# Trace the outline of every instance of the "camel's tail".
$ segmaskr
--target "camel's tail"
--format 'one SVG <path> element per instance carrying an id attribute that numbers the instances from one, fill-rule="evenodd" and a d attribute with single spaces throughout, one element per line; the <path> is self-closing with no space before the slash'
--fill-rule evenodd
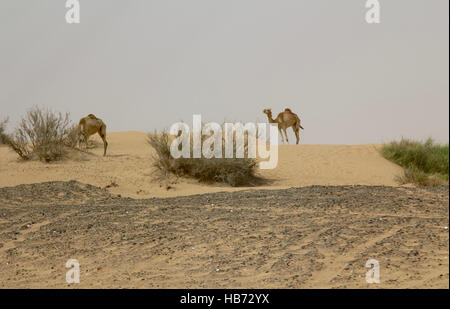
<path id="1" fill-rule="evenodd" d="M 303 130 L 305 129 L 301 126 L 300 122 L 300 119 L 298 118 L 297 117 L 296 127 L 300 129 L 304 129 Z"/>

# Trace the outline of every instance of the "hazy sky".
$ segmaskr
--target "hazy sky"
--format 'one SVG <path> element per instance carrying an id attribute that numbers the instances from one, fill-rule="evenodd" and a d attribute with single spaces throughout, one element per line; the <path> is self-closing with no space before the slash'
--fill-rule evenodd
<path id="1" fill-rule="evenodd" d="M 205 121 L 267 121 L 261 110 L 270 107 L 276 114 L 288 106 L 300 116 L 304 130 L 301 134 L 301 142 L 308 144 L 343 144 L 380 143 L 403 136 L 421 139 L 430 136 L 442 142 L 449 141 L 449 32 L 449 0 L 381 0 L 381 24 L 366 24 L 364 0 L 81 0 L 81 24 L 66 24 L 65 0 L 0 0 L 0 118 L 9 115 L 12 127 L 30 106 L 39 105 L 70 113 L 75 121 L 91 112 L 103 119 L 111 131 L 164 129 L 181 119 L 191 124 L 193 113 L 200 113 Z"/>

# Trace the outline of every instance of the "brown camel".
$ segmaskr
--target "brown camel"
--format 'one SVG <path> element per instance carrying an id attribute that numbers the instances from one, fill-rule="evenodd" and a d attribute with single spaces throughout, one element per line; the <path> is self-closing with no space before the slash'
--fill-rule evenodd
<path id="1" fill-rule="evenodd" d="M 87 148 L 87 143 L 90 136 L 96 133 L 98 133 L 102 139 L 104 144 L 104 155 L 105 157 L 108 144 L 106 140 L 106 126 L 104 122 L 93 114 L 89 114 L 89 115 L 85 117 L 80 119 L 79 123 L 80 137 L 79 144 L 81 147 L 81 142 L 84 142 Z"/>
<path id="2" fill-rule="evenodd" d="M 287 128 L 292 127 L 294 132 L 296 136 L 296 144 L 300 143 L 299 142 L 299 129 L 305 129 L 301 126 L 299 117 L 288 108 L 286 108 L 284 112 L 279 113 L 275 119 L 272 119 L 272 113 L 271 109 L 264 109 L 263 112 L 267 115 L 269 123 L 274 123 L 278 124 L 278 129 L 280 134 L 282 138 L 282 142 L 284 143 L 284 138 L 282 133 L 282 129 L 286 137 L 286 140 L 289 144 L 288 137 L 286 131 Z"/>

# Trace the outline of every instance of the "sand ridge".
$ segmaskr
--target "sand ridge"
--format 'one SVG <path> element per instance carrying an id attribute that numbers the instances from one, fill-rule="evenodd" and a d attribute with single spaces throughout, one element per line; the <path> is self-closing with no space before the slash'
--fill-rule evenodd
<path id="1" fill-rule="evenodd" d="M 49 181 L 67 181 L 74 180 L 100 187 L 106 187 L 110 193 L 136 198 L 167 197 L 248 189 L 253 189 L 246 187 L 234 188 L 223 185 L 208 185 L 199 183 L 193 179 L 177 179 L 168 191 L 165 186 L 154 179 L 154 171 L 152 167 L 153 150 L 146 141 L 147 133 L 134 131 L 108 132 L 107 137 L 109 145 L 107 156 L 102 156 L 103 149 L 100 137 L 94 135 L 91 139 L 97 147 L 88 149 L 88 154 L 81 154 L 76 160 L 66 160 L 48 164 L 36 161 L 24 162 L 18 159 L 18 155 L 5 146 L 0 146 L 0 187 L 5 187 Z M 257 189 L 280 189 L 313 185 L 375 185 L 398 186 L 394 178 L 402 173 L 402 168 L 382 157 L 379 152 L 380 145 L 373 144 L 359 145 L 280 145 L 277 169 L 259 171 L 260 175 L 271 180 L 271 184 Z"/>

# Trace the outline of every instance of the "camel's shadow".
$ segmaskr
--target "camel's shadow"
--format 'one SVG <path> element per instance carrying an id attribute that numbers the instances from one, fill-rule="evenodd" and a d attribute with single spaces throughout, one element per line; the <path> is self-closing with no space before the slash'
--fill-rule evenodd
<path id="1" fill-rule="evenodd" d="M 92 152 L 88 151 L 90 149 L 83 149 L 75 148 L 75 150 L 76 150 L 84 154 L 86 154 L 95 157 L 102 157 L 104 156 L 102 155 L 96 154 Z M 126 154 L 108 154 L 108 153 L 103 157 L 109 157 L 113 158 L 124 157 L 129 156 Z"/>
<path id="2" fill-rule="evenodd" d="M 124 157 L 129 155 L 125 154 L 108 154 L 107 152 L 106 157 L 111 157 L 115 158 L 118 157 Z"/>

